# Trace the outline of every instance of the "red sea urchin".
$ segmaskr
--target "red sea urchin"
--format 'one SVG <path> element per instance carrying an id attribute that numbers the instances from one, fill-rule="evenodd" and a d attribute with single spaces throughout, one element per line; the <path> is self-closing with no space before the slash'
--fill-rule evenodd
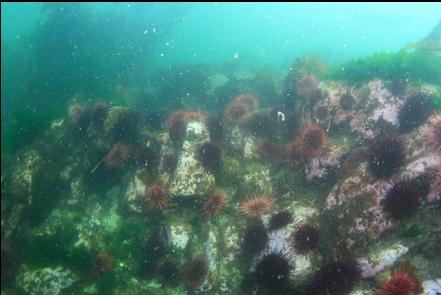
<path id="1" fill-rule="evenodd" d="M 205 258 L 200 256 L 195 256 L 189 261 L 185 264 L 183 271 L 183 279 L 186 284 L 188 288 L 196 288 L 200 286 L 204 282 L 206 277 L 208 273 L 208 266 L 207 262 Z"/>
<path id="2" fill-rule="evenodd" d="M 279 159 L 281 148 L 277 143 L 274 143 L 265 138 L 259 141 L 257 145 L 256 149 L 259 155 L 266 161 L 273 163 L 277 161 Z"/>
<path id="3" fill-rule="evenodd" d="M 380 295 L 409 295 L 418 294 L 422 291 L 421 286 L 418 280 L 410 270 L 404 269 L 400 269 L 394 272 L 393 272 L 390 278 L 381 282 L 378 293 Z"/>
<path id="4" fill-rule="evenodd" d="M 234 125 L 247 123 L 251 117 L 252 111 L 257 107 L 258 103 L 258 99 L 254 95 L 250 94 L 241 94 L 234 99 L 231 103 L 227 105 L 224 112 L 225 118 L 229 123 Z"/>
<path id="5" fill-rule="evenodd" d="M 271 209 L 272 205 L 272 199 L 268 197 L 264 196 L 255 196 L 250 198 L 249 198 L 242 203 L 241 206 L 241 212 L 245 214 L 247 217 L 252 219 L 254 218 L 258 218 L 264 214 L 268 213 Z"/>
<path id="6" fill-rule="evenodd" d="M 441 154 L 441 113 L 438 113 L 432 117 L 429 121 L 430 125 L 427 136 L 428 142 L 434 151 Z"/>
<path id="7" fill-rule="evenodd" d="M 319 82 L 315 76 L 311 74 L 307 75 L 305 75 L 298 80 L 296 86 L 296 94 L 313 102 L 315 101 L 320 93 Z"/>
<path id="8" fill-rule="evenodd" d="M 373 175 L 377 178 L 388 178 L 397 173 L 402 165 L 404 164 L 405 158 L 405 148 L 402 139 L 395 135 L 391 134 L 389 135 L 380 135 L 373 139 L 368 148 L 368 168 Z"/>
<path id="9" fill-rule="evenodd" d="M 148 203 L 151 209 L 155 211 L 161 211 L 167 207 L 168 207 L 168 194 L 166 190 L 162 185 L 158 183 L 154 183 L 147 189 L 146 190 L 144 196 L 145 199 Z"/>
<path id="10" fill-rule="evenodd" d="M 217 216 L 225 204 L 225 197 L 221 194 L 217 192 L 216 191 L 213 195 L 208 198 L 204 203 L 202 207 L 202 213 L 205 217 L 210 218 Z"/>
<path id="11" fill-rule="evenodd" d="M 111 255 L 108 252 L 104 251 L 100 251 L 97 255 L 90 271 L 91 277 L 95 279 L 96 278 L 100 277 L 112 269 L 113 265 L 113 259 Z"/>
<path id="12" fill-rule="evenodd" d="M 120 167 L 125 163 L 126 163 L 129 158 L 131 155 L 132 149 L 130 145 L 125 144 L 121 143 L 116 143 L 109 152 L 104 159 L 104 161 L 107 167 L 112 168 L 116 168 Z"/>
<path id="13" fill-rule="evenodd" d="M 315 124 L 310 124 L 302 129 L 297 139 L 298 147 L 298 152 L 303 156 L 307 158 L 311 158 L 319 156 L 322 152 L 324 148 L 327 143 L 327 136 L 325 131 L 319 126 Z"/>
<path id="14" fill-rule="evenodd" d="M 305 254 L 317 248 L 320 239 L 320 235 L 317 229 L 312 225 L 308 223 L 301 225 L 292 233 L 291 237 L 293 244 L 294 248 L 296 252 L 301 254 Z"/>
<path id="15" fill-rule="evenodd" d="M 349 294 L 352 290 L 355 283 L 357 281 L 361 278 L 361 270 L 357 261 L 350 259 L 340 260 L 328 263 L 322 266 L 314 275 L 309 284 L 309 293 L 315 295 L 342 294 Z"/>
<path id="16" fill-rule="evenodd" d="M 350 111 L 353 107 L 355 103 L 355 99 L 350 90 L 349 90 L 346 92 L 340 97 L 339 102 L 340 107 L 345 111 Z"/>

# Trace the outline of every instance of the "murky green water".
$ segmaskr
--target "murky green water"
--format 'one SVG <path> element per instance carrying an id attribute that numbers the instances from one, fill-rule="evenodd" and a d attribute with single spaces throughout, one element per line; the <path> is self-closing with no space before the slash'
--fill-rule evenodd
<path id="1" fill-rule="evenodd" d="M 441 239 L 441 24 L 439 3 L 329 3 L 254 4 L 238 3 L 105 3 L 99 4 L 37 3 L 2 3 L 1 159 L 2 165 L 2 294 L 441 294 L 441 261 L 438 250 Z"/>

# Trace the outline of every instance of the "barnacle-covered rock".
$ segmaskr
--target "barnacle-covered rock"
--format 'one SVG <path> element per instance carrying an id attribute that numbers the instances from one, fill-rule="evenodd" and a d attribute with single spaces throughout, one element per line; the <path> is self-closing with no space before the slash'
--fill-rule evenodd
<path id="1" fill-rule="evenodd" d="M 143 169 L 137 169 L 136 173 L 134 173 L 133 178 L 129 183 L 126 191 L 124 197 L 125 206 L 129 211 L 138 213 L 142 213 L 145 206 L 144 195 L 146 189 L 148 184 L 148 173 L 146 169 L 142 168 Z"/>
<path id="2" fill-rule="evenodd" d="M 305 166 L 305 174 L 307 180 L 320 179 L 326 178 L 331 172 L 336 172 L 341 166 L 341 158 L 349 152 L 349 144 L 347 139 L 343 138 L 342 140 L 335 140 L 329 144 L 325 151 L 321 156 L 309 159 Z"/>
<path id="3" fill-rule="evenodd" d="M 383 247 L 373 250 L 365 257 L 358 259 L 362 273 L 362 276 L 366 278 L 368 277 L 372 277 L 386 268 L 394 265 L 399 258 L 408 252 L 409 248 L 399 243 L 398 243 L 386 248 Z"/>
<path id="4" fill-rule="evenodd" d="M 32 271 L 30 270 L 25 270 L 21 273 L 17 279 L 17 283 L 20 288 L 21 289 L 28 294 L 32 294 L 53 295 L 62 294 L 63 290 L 64 290 L 72 286 L 79 278 L 71 271 L 60 266 L 53 268 L 43 268 Z"/>
<path id="5" fill-rule="evenodd" d="M 185 138 L 182 149 L 174 175 L 169 186 L 169 191 L 173 197 L 178 197 L 201 196 L 208 192 L 214 186 L 215 182 L 213 174 L 202 166 L 197 157 L 197 151 L 200 144 L 208 140 L 209 135 L 206 126 L 200 122 L 193 121 L 188 123 Z"/>
<path id="6" fill-rule="evenodd" d="M 347 233 L 348 240 L 346 242 L 350 245 L 355 243 L 359 246 L 364 245 L 373 239 L 377 238 L 386 230 L 392 228 L 394 222 L 386 216 L 381 204 L 387 192 L 401 179 L 413 179 L 441 165 L 441 158 L 430 150 L 424 142 L 424 138 L 422 130 L 423 126 L 411 132 L 407 139 L 406 144 L 406 162 L 399 174 L 389 179 L 382 180 L 373 178 L 369 173 L 366 161 L 361 156 L 358 160 L 358 164 L 352 164 L 356 166 L 347 176 L 341 178 L 328 195 L 326 202 L 326 209 L 333 214 L 340 224 L 345 225 L 339 229 Z"/>

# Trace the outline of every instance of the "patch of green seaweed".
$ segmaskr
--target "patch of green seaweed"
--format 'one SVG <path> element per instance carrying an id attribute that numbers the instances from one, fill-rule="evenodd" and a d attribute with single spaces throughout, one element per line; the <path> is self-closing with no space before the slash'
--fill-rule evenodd
<path id="1" fill-rule="evenodd" d="M 408 51 L 404 49 L 394 53 L 382 52 L 376 53 L 365 57 L 352 59 L 340 65 L 336 65 L 327 73 L 326 78 L 344 80 L 351 84 L 355 84 L 365 82 L 377 78 L 388 80 L 401 79 L 407 80 L 419 83 L 424 82 L 441 85 L 441 55 L 433 53 L 431 54 L 418 51 Z"/>

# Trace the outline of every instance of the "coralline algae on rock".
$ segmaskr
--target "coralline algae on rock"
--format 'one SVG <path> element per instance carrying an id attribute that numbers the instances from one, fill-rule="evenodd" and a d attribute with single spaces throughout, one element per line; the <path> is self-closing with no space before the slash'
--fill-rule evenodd
<path id="1" fill-rule="evenodd" d="M 43 295 L 54 295 L 61 294 L 63 290 L 70 287 L 77 279 L 76 277 L 70 270 L 64 269 L 60 266 L 53 269 L 51 268 L 46 268 L 40 269 L 33 271 L 25 271 L 24 273 L 20 274 L 17 280 L 18 285 L 28 294 Z"/>
<path id="2" fill-rule="evenodd" d="M 328 149 L 325 154 L 319 157 L 313 158 L 309 160 L 305 167 L 305 174 L 307 180 L 320 179 L 326 177 L 330 171 L 340 168 L 341 164 L 341 158 L 350 150 L 347 144 L 344 143 L 340 145 L 333 145 Z"/>
<path id="3" fill-rule="evenodd" d="M 398 125 L 398 112 L 403 102 L 400 98 L 392 96 L 392 94 L 385 87 L 384 82 L 380 80 L 373 80 L 367 84 L 366 91 L 368 91 L 367 97 L 364 101 L 364 105 L 361 106 L 350 122 L 351 131 L 359 134 L 366 139 L 371 139 L 375 137 L 375 132 L 374 127 L 379 120 L 381 119 L 389 123 L 393 126 Z"/>
<path id="4" fill-rule="evenodd" d="M 358 259 L 362 272 L 362 277 L 366 278 L 375 276 L 375 275 L 383 270 L 387 267 L 391 266 L 402 256 L 408 252 L 408 247 L 405 246 L 399 243 L 393 244 L 393 246 L 370 253 L 367 257 L 365 257 Z"/>

